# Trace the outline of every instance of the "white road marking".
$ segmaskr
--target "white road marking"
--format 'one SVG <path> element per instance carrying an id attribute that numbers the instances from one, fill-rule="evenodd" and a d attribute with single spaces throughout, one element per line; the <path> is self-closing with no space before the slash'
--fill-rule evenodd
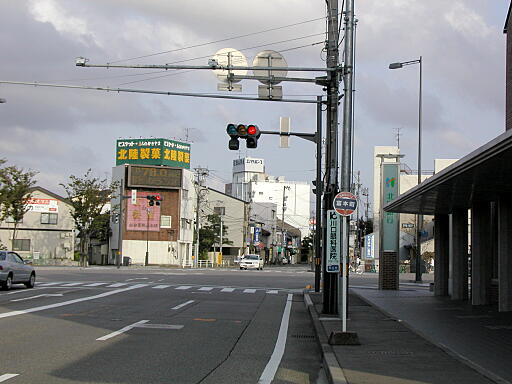
<path id="1" fill-rule="evenodd" d="M 181 325 L 159 324 L 140 324 L 135 326 L 134 327 L 134 328 L 138 328 L 155 329 L 161 329 L 178 330 L 183 328 L 185 326 Z"/>
<path id="2" fill-rule="evenodd" d="M 190 300 L 188 301 L 183 303 L 176 306 L 171 309 L 176 310 L 177 310 L 185 306 L 194 302 L 194 300 Z"/>
<path id="3" fill-rule="evenodd" d="M 64 295 L 62 294 L 43 294 L 39 295 L 33 296 L 17 299 L 13 299 L 9 301 L 14 302 L 29 300 L 42 297 L 61 297 Z"/>
<path id="4" fill-rule="evenodd" d="M 278 369 L 283 355 L 285 350 L 287 334 L 291 309 L 293 294 L 288 294 L 286 303 L 283 314 L 278 336 L 275 347 L 270 359 L 267 364 L 257 384 L 270 384 L 273 380 Z"/>
<path id="5" fill-rule="evenodd" d="M 225 288 L 221 289 L 221 292 L 232 292 L 236 289 L 234 288 Z"/>
<path id="6" fill-rule="evenodd" d="M 170 287 L 170 285 L 157 285 L 151 288 L 155 289 L 164 289 Z"/>
<path id="7" fill-rule="evenodd" d="M 38 286 L 46 286 L 44 287 L 48 286 L 57 285 L 61 284 L 61 282 L 47 282 L 45 283 L 37 283 Z"/>
<path id="8" fill-rule="evenodd" d="M 193 286 L 180 286 L 175 289 L 179 290 L 186 290 L 191 288 Z"/>
<path id="9" fill-rule="evenodd" d="M 116 283 L 106 286 L 110 288 L 111 286 L 112 288 L 115 287 L 119 287 L 127 285 L 126 283 Z"/>
<path id="10" fill-rule="evenodd" d="M 19 375 L 20 374 L 4 374 L 0 376 L 0 382 L 3 382 L 7 380 L 15 377 Z"/>
<path id="11" fill-rule="evenodd" d="M 127 279 L 124 281 L 128 281 L 141 280 L 146 280 L 150 279 L 146 277 L 144 278 L 137 278 Z"/>
<path id="12" fill-rule="evenodd" d="M 149 320 L 142 320 L 140 321 L 132 324 L 113 332 L 102 337 L 95 339 L 98 341 L 104 341 L 116 336 L 117 336 L 132 329 L 138 325 L 143 324 L 149 322 Z"/>
<path id="13" fill-rule="evenodd" d="M 94 283 L 83 285 L 86 287 L 93 287 L 108 284 L 105 282 L 97 282 L 99 283 Z"/>
<path id="14" fill-rule="evenodd" d="M 10 317 L 41 311 L 54 308 L 65 306 L 81 302 L 88 301 L 109 296 L 125 292 L 131 290 L 147 286 L 147 284 L 137 284 L 130 287 L 124 288 L 102 293 L 97 295 L 85 297 L 81 298 L 48 305 L 30 308 L 24 310 L 20 310 L 3 313 L 0 313 L 0 319 Z"/>
<path id="15" fill-rule="evenodd" d="M 66 287 L 75 286 L 83 284 L 83 282 L 76 282 L 72 283 L 63 284 L 60 286 Z"/>
<path id="16" fill-rule="evenodd" d="M 269 290 L 265 292 L 268 294 L 278 294 L 278 291 L 276 290 Z"/>
<path id="17" fill-rule="evenodd" d="M 244 289 L 243 293 L 255 293 L 256 291 L 256 289 Z"/>
<path id="18" fill-rule="evenodd" d="M 11 291 L 13 292 L 6 293 L 6 295 L 11 295 L 15 294 L 28 292 L 32 292 L 36 290 L 41 289 L 42 288 L 35 288 L 31 289 L 22 289 L 15 291 Z"/>
<path id="19" fill-rule="evenodd" d="M 197 290 L 201 291 L 209 291 L 213 290 L 213 287 L 202 287 Z"/>

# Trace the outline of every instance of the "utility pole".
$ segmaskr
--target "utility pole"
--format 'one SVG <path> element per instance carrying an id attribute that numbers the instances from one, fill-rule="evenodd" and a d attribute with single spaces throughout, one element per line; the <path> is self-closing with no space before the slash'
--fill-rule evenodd
<path id="1" fill-rule="evenodd" d="M 197 197 L 196 204 L 196 239 L 195 250 L 194 267 L 198 268 L 199 251 L 200 229 L 200 217 L 201 195 L 202 189 L 205 177 L 209 175 L 209 169 L 199 167 L 194 169 L 196 178 L 196 193 Z"/>
<path id="2" fill-rule="evenodd" d="M 337 70 L 327 74 L 326 89 L 327 87 L 327 99 L 326 148 L 326 154 L 325 158 L 326 164 L 326 176 L 325 191 L 323 200 L 324 204 L 322 223 L 327 223 L 327 211 L 332 205 L 334 198 L 338 191 L 338 123 L 339 81 L 339 55 L 338 44 L 339 40 L 338 25 L 338 0 L 326 0 L 327 4 L 328 24 L 327 59 L 327 67 L 332 68 L 336 68 Z M 326 268 L 326 258 L 327 240 L 326 229 L 324 225 L 323 232 L 323 260 L 322 267 L 324 287 L 323 288 L 323 307 L 322 312 L 326 314 L 337 314 L 337 274 L 327 273 Z"/>
<path id="3" fill-rule="evenodd" d="M 358 171 L 357 174 L 357 180 L 355 184 L 355 194 L 358 202 L 356 210 L 356 237 L 354 253 L 354 257 L 356 261 L 361 256 L 360 252 L 361 248 L 361 242 L 360 219 L 359 215 L 360 199 L 361 188 L 360 175 L 360 171 Z"/>

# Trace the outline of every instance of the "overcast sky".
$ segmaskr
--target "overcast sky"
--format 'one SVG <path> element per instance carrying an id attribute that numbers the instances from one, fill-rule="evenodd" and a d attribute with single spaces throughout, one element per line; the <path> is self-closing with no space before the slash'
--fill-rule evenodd
<path id="1" fill-rule="evenodd" d="M 325 40 L 325 0 L 194 1 L 172 0 L 17 0 L 0 2 L 0 79 L 172 91 L 217 93 L 217 78 L 209 71 L 160 72 L 156 70 L 80 68 L 74 65 L 76 56 L 86 56 L 91 63 L 102 64 L 119 60 L 124 64 L 161 64 L 196 58 L 185 63 L 203 65 L 217 50 L 228 47 L 242 50 L 250 62 L 259 51 L 266 49 L 281 51 L 290 66 L 325 66 L 323 44 L 311 45 Z M 371 187 L 373 146 L 396 144 L 396 128 L 401 128 L 400 147 L 410 168 L 416 168 L 418 66 L 391 71 L 387 69 L 390 62 L 415 59 L 422 55 L 424 62 L 424 124 L 423 169 L 433 169 L 433 158 L 459 158 L 504 131 L 505 57 L 505 37 L 503 30 L 509 0 L 356 0 L 357 34 L 356 57 L 355 142 L 354 170 L 361 170 L 363 184 Z M 21 167 L 39 170 L 38 184 L 58 193 L 62 192 L 58 184 L 66 181 L 70 174 L 83 175 L 89 167 L 99 176 L 108 175 L 115 162 L 115 139 L 131 137 L 189 138 L 192 143 L 191 165 L 211 168 L 214 181 L 230 181 L 232 160 L 240 154 L 227 150 L 226 123 L 255 123 L 265 130 L 279 129 L 279 116 L 290 116 L 293 130 L 314 132 L 316 121 L 314 105 L 200 99 L 65 89 L 0 85 L 0 97 L 7 99 L 7 104 L 0 104 L 0 156 Z M 241 150 L 240 155 L 265 158 L 268 174 L 283 175 L 292 180 L 309 181 L 315 178 L 314 147 L 312 143 L 292 138 L 290 149 L 279 149 L 277 136 L 261 137 L 257 150 Z M 318 96 L 323 90 L 315 85 L 283 83 L 284 97 Z M 244 80 L 242 94 L 256 95 L 258 82 Z M 131 58 L 173 50 L 173 52 L 127 61 Z M 249 34 L 218 43 L 202 44 Z M 274 31 L 251 34 L 270 29 Z"/>

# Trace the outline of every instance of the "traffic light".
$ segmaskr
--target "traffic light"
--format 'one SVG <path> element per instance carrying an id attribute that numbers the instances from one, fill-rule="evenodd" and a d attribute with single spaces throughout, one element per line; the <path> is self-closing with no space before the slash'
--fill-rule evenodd
<path id="1" fill-rule="evenodd" d="M 259 129 L 256 125 L 252 125 L 238 124 L 239 125 L 232 124 L 228 124 L 226 131 L 231 138 L 229 142 L 228 148 L 231 150 L 239 150 L 239 138 L 245 139 L 247 148 L 256 148 L 258 138 L 262 135 Z"/>
<path id="2" fill-rule="evenodd" d="M 322 195 L 322 181 L 320 181 L 320 185 L 317 185 L 317 184 L 316 180 L 313 180 L 312 183 L 316 188 L 313 188 L 312 191 L 316 195 L 318 190 L 318 194 Z"/>
<path id="3" fill-rule="evenodd" d="M 145 197 L 149 200 L 148 205 L 151 206 L 157 205 L 155 206 L 160 206 L 160 201 L 161 203 L 162 199 L 160 195 L 148 195 Z"/>
<path id="4" fill-rule="evenodd" d="M 261 133 L 259 129 L 256 125 L 248 125 L 247 128 L 247 135 L 246 144 L 247 148 L 256 148 L 258 139 L 260 137 Z"/>

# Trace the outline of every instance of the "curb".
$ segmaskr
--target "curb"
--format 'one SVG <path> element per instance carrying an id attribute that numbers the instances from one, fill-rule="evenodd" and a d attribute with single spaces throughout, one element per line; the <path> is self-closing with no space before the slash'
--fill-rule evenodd
<path id="1" fill-rule="evenodd" d="M 304 302 L 308 310 L 313 323 L 318 342 L 322 355 L 322 364 L 328 380 L 332 384 L 349 384 L 342 369 L 337 360 L 334 352 L 332 348 L 328 343 L 328 338 L 319 319 L 319 317 L 315 307 L 308 293 L 304 291 Z"/>
<path id="2" fill-rule="evenodd" d="M 395 319 L 405 326 L 407 328 L 443 351 L 488 379 L 498 384 L 512 384 L 511 382 L 493 373 L 477 364 L 445 345 L 434 340 L 410 324 L 408 322 L 398 318 L 385 310 L 379 307 L 364 297 L 353 290 L 350 292 L 389 318 Z"/>

